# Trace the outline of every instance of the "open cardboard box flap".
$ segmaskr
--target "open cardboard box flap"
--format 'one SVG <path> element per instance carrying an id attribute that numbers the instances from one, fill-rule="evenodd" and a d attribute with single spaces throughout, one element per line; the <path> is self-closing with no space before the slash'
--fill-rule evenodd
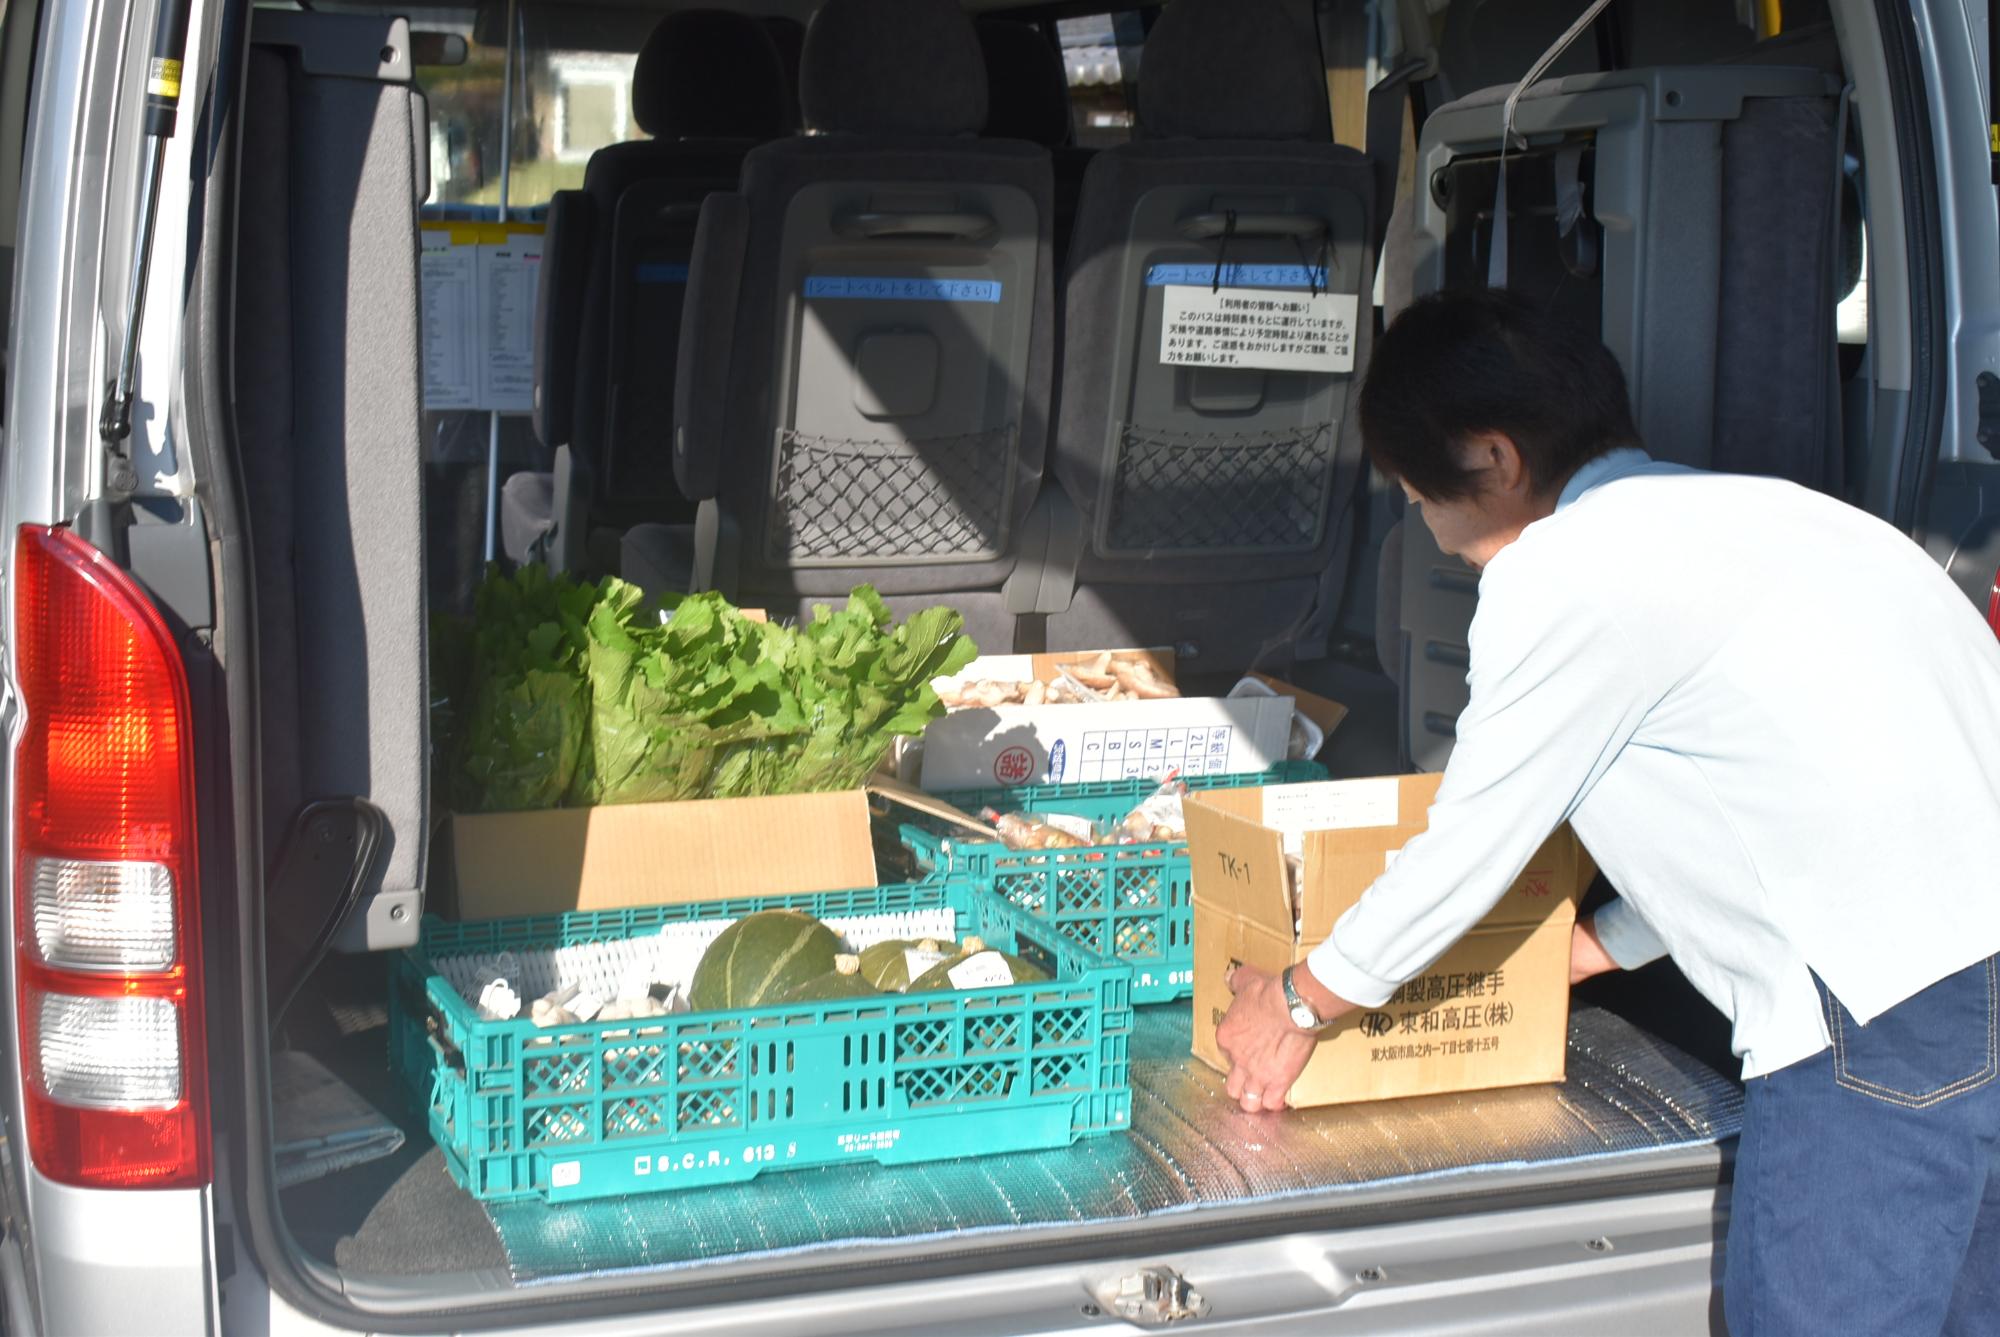
<path id="1" fill-rule="evenodd" d="M 899 779 L 878 773 L 868 781 L 867 791 L 885 801 L 978 833 L 990 839 L 994 838 L 994 828 L 990 824 L 946 801 Z"/>

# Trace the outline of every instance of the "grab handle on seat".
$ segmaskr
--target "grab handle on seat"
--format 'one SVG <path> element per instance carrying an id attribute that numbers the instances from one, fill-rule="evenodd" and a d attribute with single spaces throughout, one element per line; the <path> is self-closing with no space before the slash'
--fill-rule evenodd
<path id="1" fill-rule="evenodd" d="M 842 217 L 837 224 L 837 230 L 844 236 L 863 239 L 918 237 L 941 237 L 965 241 L 981 241 L 992 235 L 997 226 L 991 217 L 977 212 L 861 212 Z"/>
<path id="2" fill-rule="evenodd" d="M 1224 212 L 1210 212 L 1190 216 L 1179 223 L 1179 230 L 1184 237 L 1196 241 L 1216 240 L 1227 234 L 1237 239 L 1252 237 L 1309 239 L 1318 237 L 1328 229 L 1324 220 L 1308 215 L 1288 213 L 1235 213 L 1233 230 L 1230 225 L 1230 215 Z"/>

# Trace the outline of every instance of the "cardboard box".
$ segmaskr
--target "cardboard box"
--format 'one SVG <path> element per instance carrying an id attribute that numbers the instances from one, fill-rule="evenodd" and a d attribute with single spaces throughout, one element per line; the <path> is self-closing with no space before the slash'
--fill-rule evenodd
<path id="1" fill-rule="evenodd" d="M 1176 656 L 1171 647 L 1159 647 L 1030 654 L 981 655 L 952 677 L 935 680 L 937 684 L 955 684 L 985 680 L 1054 683 L 1063 668 L 1090 664 L 1107 653 L 1117 658 L 1146 660 L 1164 680 L 1170 683 L 1175 681 Z"/>
<path id="2" fill-rule="evenodd" d="M 1497 906 L 1468 935 L 1380 1007 L 1357 1009 L 1324 1032 L 1317 1052 L 1289 1096 L 1292 1104 L 1310 1106 L 1561 1080 L 1565 1069 L 1570 938 L 1578 899 L 1596 870 L 1588 854 L 1566 825 L 1543 844 Z M 1226 1071 L 1214 1034 L 1232 998 L 1225 982 L 1228 966 L 1239 961 L 1273 973 L 1306 957 L 1426 822 L 1440 776 L 1423 775 L 1198 793 L 1187 804 L 1194 905 L 1194 1054 Z M 1295 929 L 1283 861 L 1288 850 L 1303 857 L 1301 929 Z"/>
<path id="3" fill-rule="evenodd" d="M 468 920 L 633 907 L 722 898 L 868 887 L 877 883 L 867 799 L 863 790 L 819 794 L 617 805 L 511 813 L 455 815 L 451 822 L 457 886 L 457 918 Z"/>
<path id="4" fill-rule="evenodd" d="M 1324 735 L 1330 736 L 1346 717 L 1349 712 L 1348 707 L 1331 699 L 1304 690 L 1282 680 L 1260 672 L 1250 672 L 1247 676 L 1261 682 L 1279 695 L 1293 698 L 1297 713 L 1312 721 Z"/>
<path id="5" fill-rule="evenodd" d="M 1175 769 L 1185 775 L 1263 771 L 1286 757 L 1295 703 L 1287 697 L 1237 698 L 1190 698 L 964 709 L 931 723 L 923 736 L 921 786 L 936 790 L 1159 777 Z"/>

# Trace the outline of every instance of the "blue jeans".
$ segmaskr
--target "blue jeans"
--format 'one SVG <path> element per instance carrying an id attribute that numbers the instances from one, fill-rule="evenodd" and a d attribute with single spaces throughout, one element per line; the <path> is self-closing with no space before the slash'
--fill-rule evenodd
<path id="1" fill-rule="evenodd" d="M 1833 1046 L 1810 1058 L 1746 1083 L 1745 1121 L 1735 1165 L 1723 1293 L 1731 1337 L 1801 1334 L 2000 1335 L 2000 956 L 1951 975 L 1862 1026 L 1821 986 Z"/>

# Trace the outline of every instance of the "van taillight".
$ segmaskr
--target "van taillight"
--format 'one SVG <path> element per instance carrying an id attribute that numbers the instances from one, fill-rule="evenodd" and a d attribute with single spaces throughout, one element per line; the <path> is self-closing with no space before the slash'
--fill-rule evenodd
<path id="1" fill-rule="evenodd" d="M 37 1169 L 59 1182 L 90 1187 L 184 1187 L 208 1182 L 210 1157 L 200 980 L 193 768 L 185 671 L 172 637 L 153 604 L 126 573 L 66 529 L 24 525 L 16 546 L 13 646 L 25 725 L 16 751 L 13 861 L 19 1021 L 30 1154 Z"/>
<path id="2" fill-rule="evenodd" d="M 1987 614 L 1989 625 L 1996 635 L 2000 637 L 2000 570 L 1997 570 L 1990 590 Z"/>

